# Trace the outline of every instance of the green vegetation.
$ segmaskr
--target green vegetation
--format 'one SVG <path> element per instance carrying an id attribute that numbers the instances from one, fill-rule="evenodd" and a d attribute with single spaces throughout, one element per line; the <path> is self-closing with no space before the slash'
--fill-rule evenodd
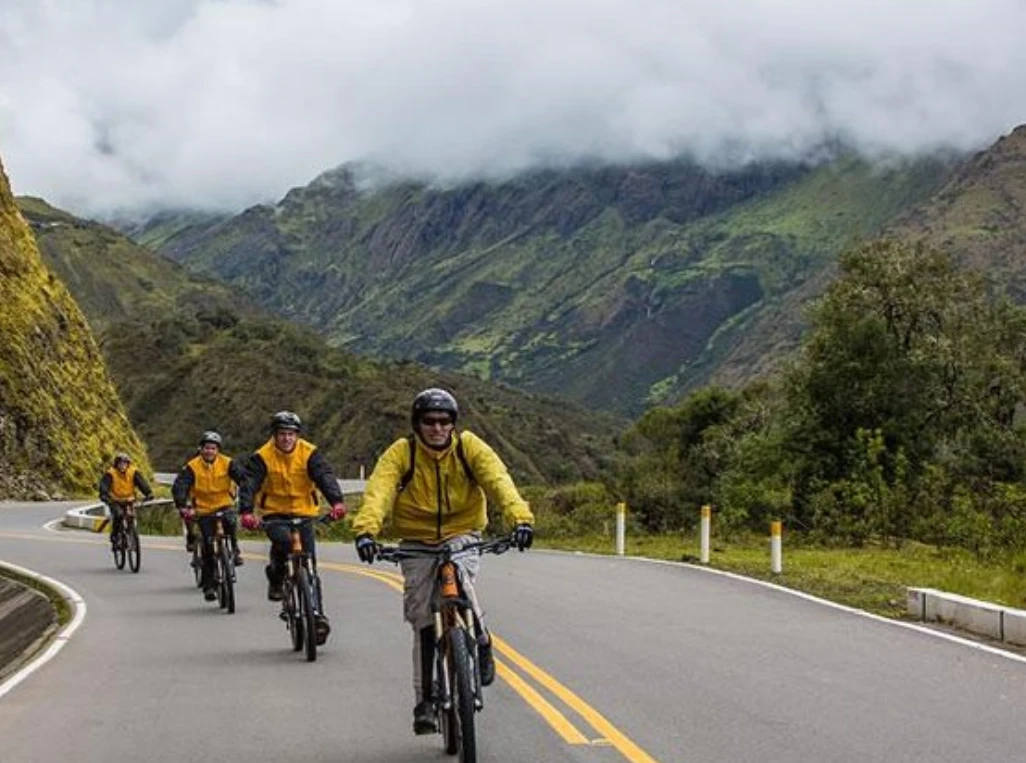
<path id="1" fill-rule="evenodd" d="M 34 200 L 22 200 L 47 263 L 67 280 L 100 338 L 102 351 L 131 419 L 148 444 L 152 458 L 166 470 L 175 469 L 195 452 L 195 439 L 204 429 L 217 428 L 226 436 L 226 451 L 240 456 L 266 440 L 266 420 L 275 410 L 295 409 L 309 425 L 308 437 L 323 448 L 341 477 L 356 477 L 362 465 L 369 472 L 378 453 L 408 430 L 408 407 L 417 390 L 440 383 L 456 392 L 464 409 L 461 424 L 504 446 L 504 456 L 518 479 L 547 484 L 563 479 L 594 478 L 609 467 L 614 436 L 623 423 L 612 416 L 587 412 L 557 399 L 537 397 L 460 374 L 432 371 L 415 363 L 378 363 L 329 346 L 312 332 L 260 313 L 219 283 L 189 275 L 184 269 L 147 251 L 105 226 L 77 219 Z"/>
<path id="2" fill-rule="evenodd" d="M 637 414 L 650 402 L 675 401 L 726 366 L 723 378 L 735 385 L 761 371 L 767 355 L 779 356 L 796 347 L 796 333 L 780 334 L 800 319 L 800 300 L 788 298 L 829 267 L 842 247 L 857 237 L 874 235 L 890 220 L 937 189 L 951 171 L 947 162 L 927 160 L 881 168 L 846 156 L 813 169 L 803 165 L 755 165 L 716 175 L 684 162 L 535 173 L 505 182 L 440 189 L 405 183 L 363 192 L 348 169 L 336 170 L 289 194 L 278 205 L 253 208 L 230 220 L 188 222 L 184 216 L 132 229 L 139 240 L 160 243 L 161 251 L 197 272 L 222 278 L 283 315 L 313 327 L 335 343 L 381 357 L 403 357 L 581 401 L 590 407 Z"/>
<path id="3" fill-rule="evenodd" d="M 62 282 L 44 267 L 29 228 L 15 206 L 6 175 L 0 166 L 0 305 L 0 335 L 4 336 L 0 349 L 0 495 L 27 496 L 57 492 L 72 495 L 92 494 L 100 473 L 116 450 L 130 451 L 144 470 L 149 468 L 142 444 L 135 435 L 104 367 L 100 352 L 83 315 Z"/>
<path id="4" fill-rule="evenodd" d="M 951 257 L 924 245 L 882 240 L 855 247 L 840 257 L 840 276 L 809 310 L 810 330 L 800 354 L 781 376 L 732 391 L 711 387 L 694 392 L 675 408 L 652 408 L 619 438 L 617 468 L 601 483 L 581 483 L 535 494 L 540 529 L 554 539 L 582 536 L 609 522 L 609 508 L 617 499 L 629 502 L 634 533 L 693 532 L 700 504 L 716 505 L 719 526 L 726 539 L 764 531 L 772 519 L 781 519 L 808 542 L 857 549 L 893 549 L 899 559 L 908 545 L 927 544 L 959 560 L 970 554 L 981 570 L 1026 556 L 1026 430 L 1020 413 L 1026 386 L 1026 309 L 988 291 L 981 276 L 958 266 Z M 879 557 L 865 553 L 868 567 Z M 815 571 L 804 585 L 817 585 Z"/>

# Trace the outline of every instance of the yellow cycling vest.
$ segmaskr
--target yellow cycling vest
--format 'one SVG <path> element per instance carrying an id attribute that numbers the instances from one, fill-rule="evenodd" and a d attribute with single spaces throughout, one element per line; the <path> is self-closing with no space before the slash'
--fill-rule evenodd
<path id="1" fill-rule="evenodd" d="M 318 502 L 315 483 L 309 476 L 307 469 L 309 460 L 316 449 L 314 445 L 302 439 L 297 440 L 296 446 L 291 453 L 284 453 L 277 449 L 272 438 L 257 451 L 266 466 L 267 473 L 259 492 L 258 505 L 264 513 L 306 516 L 316 516 L 318 512 Z"/>
<path id="2" fill-rule="evenodd" d="M 230 458 L 222 454 L 218 453 L 212 463 L 207 463 L 200 454 L 190 460 L 187 465 L 192 471 L 194 478 L 191 494 L 197 513 L 201 515 L 209 514 L 233 504 L 234 495 L 233 483 L 229 475 Z"/>
<path id="3" fill-rule="evenodd" d="M 110 468 L 107 473 L 112 479 L 109 495 L 112 500 L 119 503 L 125 503 L 135 500 L 136 496 L 136 491 L 134 479 L 137 469 L 134 465 L 129 465 L 124 474 L 114 467 Z"/>

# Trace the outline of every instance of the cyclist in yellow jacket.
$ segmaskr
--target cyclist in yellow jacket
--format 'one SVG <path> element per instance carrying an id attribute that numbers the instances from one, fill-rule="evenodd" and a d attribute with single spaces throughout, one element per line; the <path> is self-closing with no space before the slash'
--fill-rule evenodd
<path id="1" fill-rule="evenodd" d="M 402 539 L 401 548 L 433 547 L 443 543 L 469 543 L 478 540 L 487 523 L 486 499 L 501 507 L 506 522 L 513 526 L 517 547 L 522 551 L 532 545 L 534 520 L 531 510 L 517 490 L 502 460 L 489 445 L 470 431 L 455 431 L 458 409 L 455 398 L 444 389 L 432 388 L 421 391 L 413 401 L 411 415 L 413 434 L 395 441 L 379 458 L 365 488 L 360 510 L 352 523 L 358 557 L 369 564 L 375 560 L 376 538 L 390 513 L 395 534 Z M 431 681 L 435 644 L 431 606 L 434 560 L 420 558 L 401 561 L 404 578 L 404 617 L 414 630 L 413 646 L 414 730 L 418 735 L 437 731 L 431 700 Z M 483 685 L 494 681 L 494 664 L 488 630 L 480 623 L 479 659 Z M 479 567 L 479 557 L 471 556 L 457 561 L 472 585 Z"/>
<path id="2" fill-rule="evenodd" d="M 111 531 L 111 540 L 113 544 L 123 528 L 123 518 L 126 505 L 137 500 L 137 491 L 143 495 L 144 501 L 152 500 L 153 494 L 148 482 L 133 464 L 130 455 L 121 451 L 115 455 L 112 467 L 106 471 L 100 480 L 98 488 L 100 501 L 107 505 L 112 518 Z"/>
<path id="3" fill-rule="evenodd" d="M 222 453 L 223 438 L 217 431 L 207 431 L 200 437 L 198 454 L 184 465 L 173 483 L 172 492 L 175 504 L 190 530 L 193 522 L 199 526 L 202 539 L 202 568 L 201 581 L 204 597 L 207 601 L 214 601 L 217 597 L 213 582 L 214 560 L 213 537 L 216 531 L 214 514 L 223 509 L 229 509 L 233 506 L 236 492 L 235 486 L 245 479 L 245 470 L 241 464 Z M 232 514 L 226 513 L 221 520 L 225 533 L 229 536 L 237 567 L 243 563 L 238 547 L 235 518 Z"/>
<path id="4" fill-rule="evenodd" d="M 315 445 L 298 436 L 303 426 L 300 417 L 291 411 L 281 411 L 271 416 L 271 438 L 251 456 L 246 466 L 247 476 L 240 488 L 239 509 L 243 526 L 249 529 L 256 529 L 261 525 L 253 511 L 258 507 L 265 518 L 302 517 L 316 518 L 319 514 L 317 492 L 322 493 L 332 507 L 328 515 L 331 520 L 341 519 L 346 513 L 343 495 L 331 466 Z M 266 568 L 268 583 L 268 599 L 279 602 L 283 597 L 282 587 L 290 545 L 289 529 L 279 525 L 265 528 L 271 544 L 269 563 Z M 330 630 L 328 619 L 323 613 L 319 590 L 314 592 L 316 598 L 317 640 L 323 644 Z M 315 561 L 315 537 L 312 523 L 305 523 L 301 529 L 303 546 Z"/>

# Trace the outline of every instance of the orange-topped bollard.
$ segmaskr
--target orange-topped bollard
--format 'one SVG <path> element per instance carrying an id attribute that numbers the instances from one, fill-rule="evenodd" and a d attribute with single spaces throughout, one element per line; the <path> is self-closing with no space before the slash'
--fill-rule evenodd
<path id="1" fill-rule="evenodd" d="M 702 564 L 709 564 L 710 560 L 711 517 L 711 506 L 707 504 L 701 507 L 700 538 L 700 560 Z"/>
<path id="2" fill-rule="evenodd" d="M 626 502 L 619 502 L 616 506 L 616 554 L 621 556 L 625 554 L 625 532 Z"/>
<path id="3" fill-rule="evenodd" d="M 778 520 L 771 522 L 771 571 L 776 574 L 782 573 L 782 522 Z"/>

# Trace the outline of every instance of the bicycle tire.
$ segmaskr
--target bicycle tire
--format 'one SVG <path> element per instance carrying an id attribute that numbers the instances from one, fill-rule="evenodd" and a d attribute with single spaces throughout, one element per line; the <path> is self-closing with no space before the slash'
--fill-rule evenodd
<path id="1" fill-rule="evenodd" d="M 301 607 L 299 615 L 303 623 L 304 634 L 305 657 L 308 662 L 315 662 L 317 657 L 316 623 L 312 585 L 308 571 L 304 568 L 300 568 L 298 585 Z"/>
<path id="2" fill-rule="evenodd" d="M 192 568 L 194 574 L 195 582 L 197 588 L 202 588 L 202 558 L 200 548 L 200 544 L 202 541 L 198 539 L 192 551 L 192 559 L 190 565 Z"/>
<path id="3" fill-rule="evenodd" d="M 141 546 L 137 529 L 133 523 L 130 527 L 127 534 L 127 555 L 130 568 L 133 573 L 138 573 L 141 566 Z"/>
<path id="4" fill-rule="evenodd" d="M 450 755 L 456 755 L 459 749 L 458 730 L 456 712 L 456 706 L 454 702 L 450 702 L 450 708 L 447 710 L 440 706 L 438 708 L 438 718 L 442 735 L 445 752 Z M 438 677 L 435 682 L 436 703 L 440 697 L 443 683 L 447 683 L 449 687 L 450 701 L 452 698 L 453 672 L 450 667 L 451 663 L 451 657 L 448 653 L 448 649 L 442 649 L 439 644 L 436 666 Z M 444 674 L 446 681 L 441 680 Z"/>
<path id="5" fill-rule="evenodd" d="M 299 593 L 296 586 L 287 577 L 283 584 L 284 588 L 284 609 L 286 616 L 286 624 L 290 635 L 292 650 L 298 652 L 304 647 L 304 633 L 303 622 L 299 614 Z"/>
<path id="6" fill-rule="evenodd" d="M 120 532 L 112 541 L 112 550 L 115 565 L 118 570 L 122 570 L 124 568 L 126 560 L 126 553 L 123 535 Z"/>
<path id="7" fill-rule="evenodd" d="M 226 546 L 222 544 L 218 559 L 219 575 L 218 596 L 220 607 L 230 614 L 235 613 L 235 601 L 234 578 L 230 553 Z"/>
<path id="8" fill-rule="evenodd" d="M 476 763 L 476 741 L 474 687 L 474 682 L 466 631 L 458 626 L 448 631 L 452 701 L 456 732 L 457 749 L 460 763 Z"/>

